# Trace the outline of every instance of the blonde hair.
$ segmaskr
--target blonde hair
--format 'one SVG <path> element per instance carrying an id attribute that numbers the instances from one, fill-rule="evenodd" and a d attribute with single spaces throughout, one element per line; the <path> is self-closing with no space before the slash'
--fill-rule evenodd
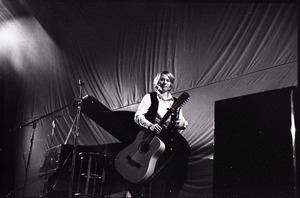
<path id="1" fill-rule="evenodd" d="M 156 74 L 156 76 L 153 81 L 153 85 L 155 90 L 159 89 L 158 88 L 158 84 L 162 74 L 166 75 L 170 79 L 171 85 L 171 89 L 173 89 L 174 85 L 175 78 L 173 74 L 171 72 L 164 70 L 166 71 L 162 71 Z"/>

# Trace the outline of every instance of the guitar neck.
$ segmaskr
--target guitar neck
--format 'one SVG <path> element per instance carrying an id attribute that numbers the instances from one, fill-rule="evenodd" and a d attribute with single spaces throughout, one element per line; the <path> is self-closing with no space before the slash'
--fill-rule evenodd
<path id="1" fill-rule="evenodd" d="M 162 126 L 166 121 L 169 117 L 171 115 L 172 111 L 169 109 L 162 119 L 160 121 L 158 124 L 162 127 Z"/>

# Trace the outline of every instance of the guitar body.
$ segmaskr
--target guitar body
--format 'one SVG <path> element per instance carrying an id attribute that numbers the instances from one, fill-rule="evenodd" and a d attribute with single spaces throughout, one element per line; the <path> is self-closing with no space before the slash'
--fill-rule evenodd
<path id="1" fill-rule="evenodd" d="M 158 137 L 154 136 L 151 142 L 147 145 L 146 149 L 142 146 L 149 134 L 148 131 L 141 130 L 132 144 L 131 144 L 118 153 L 115 159 L 115 167 L 118 172 L 127 180 L 133 183 L 137 183 L 145 180 L 150 177 L 153 173 L 158 159 L 163 153 L 165 149 L 165 145 Z"/>

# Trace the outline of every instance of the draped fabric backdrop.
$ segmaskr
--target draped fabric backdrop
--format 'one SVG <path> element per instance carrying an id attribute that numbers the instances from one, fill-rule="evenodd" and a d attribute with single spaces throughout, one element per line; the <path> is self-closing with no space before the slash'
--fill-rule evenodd
<path id="1" fill-rule="evenodd" d="M 0 36 L 2 64 L 12 68 L 20 88 L 18 99 L 16 119 L 13 125 L 17 127 L 63 107 L 63 111 L 56 113 L 62 117 L 48 116 L 38 121 L 34 131 L 32 126 L 27 126 L 13 132 L 15 140 L 15 188 L 23 185 L 31 137 L 34 132 L 33 146 L 25 195 L 39 197 L 45 180 L 39 177 L 39 169 L 45 159 L 45 150 L 65 142 L 76 113 L 76 108 L 72 106 L 73 99 L 79 96 L 79 79 L 84 80 L 83 95 L 92 95 L 112 111 L 135 111 L 144 94 L 153 90 L 152 81 L 156 73 L 162 70 L 170 70 L 176 76 L 174 93 L 177 97 L 183 92 L 189 92 L 190 101 L 182 107 L 184 115 L 189 122 L 188 128 L 182 132 L 192 150 L 189 159 L 188 179 L 181 191 L 181 197 L 210 197 L 212 193 L 214 140 L 214 102 L 223 99 L 297 85 L 297 5 L 286 3 L 199 3 L 191 2 L 111 1 L 45 1 L 23 0 L 21 6 L 28 13 L 13 17 L 1 22 L 0 34 L 9 36 L 12 40 L 8 40 Z M 80 120 L 80 136 L 78 140 L 80 145 L 100 145 L 119 142 L 118 140 L 84 115 Z M 52 119 L 57 119 L 53 142 L 51 146 Z M 15 190 L 16 197 L 21 195 L 23 188 Z M 74 133 L 67 144 L 74 144 Z M 111 120 L 112 123 L 118 124 L 118 120 Z"/>

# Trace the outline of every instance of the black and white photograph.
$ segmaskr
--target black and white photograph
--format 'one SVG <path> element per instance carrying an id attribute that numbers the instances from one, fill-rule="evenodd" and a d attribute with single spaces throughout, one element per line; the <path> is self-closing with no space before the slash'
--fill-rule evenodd
<path id="1" fill-rule="evenodd" d="M 299 3 L 295 0 L 134 0 L 0 0 L 0 188 L 0 197 L 7 198 L 296 198 L 300 197 L 300 142 L 298 133 L 300 114 L 298 55 Z"/>

